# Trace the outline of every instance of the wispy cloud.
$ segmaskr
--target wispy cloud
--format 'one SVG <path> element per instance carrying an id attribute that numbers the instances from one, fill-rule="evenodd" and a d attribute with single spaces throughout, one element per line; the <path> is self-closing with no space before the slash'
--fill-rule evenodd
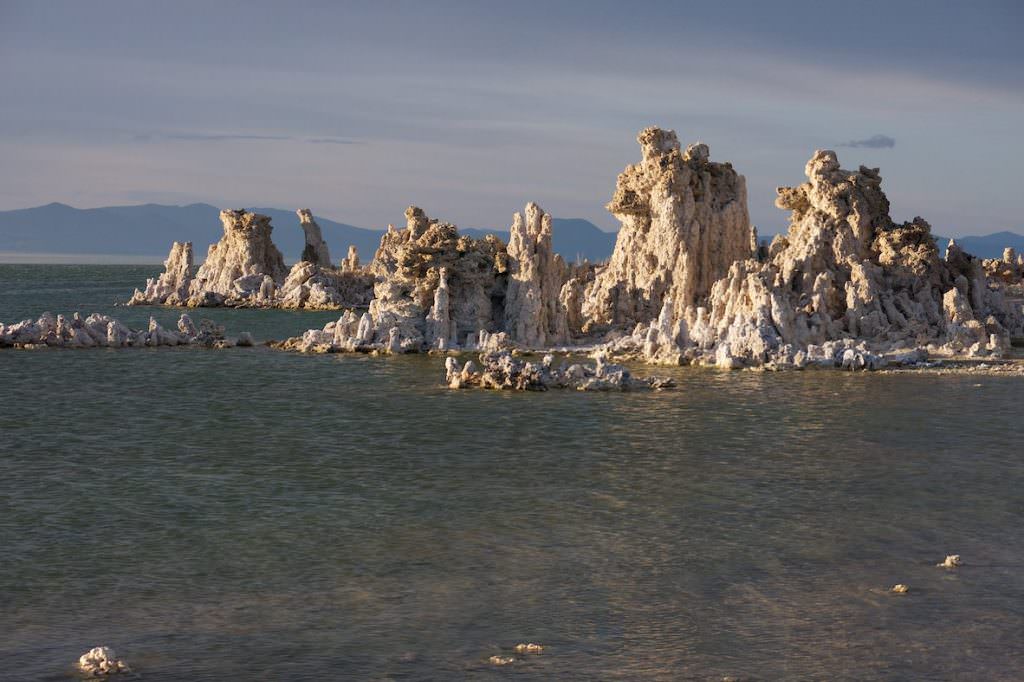
<path id="1" fill-rule="evenodd" d="M 308 138 L 305 142 L 313 144 L 326 144 L 345 145 L 362 144 L 359 141 L 339 138 Z"/>
<path id="2" fill-rule="evenodd" d="M 895 139 L 889 136 L 881 134 L 877 134 L 868 138 L 859 140 L 852 140 L 846 143 L 838 145 L 841 147 L 862 148 L 871 148 L 875 149 L 892 148 L 895 146 Z"/>
<path id="3" fill-rule="evenodd" d="M 148 133 L 136 135 L 137 140 L 145 141 L 156 139 L 191 141 L 217 141 L 240 140 L 284 140 L 293 139 L 289 136 L 246 134 L 213 133 L 193 132 L 172 132 L 170 133 Z"/>

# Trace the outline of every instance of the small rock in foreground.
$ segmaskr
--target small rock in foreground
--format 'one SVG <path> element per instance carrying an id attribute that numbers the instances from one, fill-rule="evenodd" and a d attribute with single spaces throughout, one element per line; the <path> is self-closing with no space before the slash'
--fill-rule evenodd
<path id="1" fill-rule="evenodd" d="M 896 584 L 891 588 L 891 592 L 898 594 L 904 594 L 909 591 L 909 587 L 905 584 Z"/>
<path id="2" fill-rule="evenodd" d="M 520 643 L 515 646 L 515 651 L 518 653 L 523 653 L 538 654 L 542 652 L 544 648 L 542 645 L 534 643 Z"/>
<path id="3" fill-rule="evenodd" d="M 489 663 L 499 666 L 509 665 L 515 662 L 515 658 L 510 656 L 504 656 L 494 655 L 489 658 Z"/>
<path id="4" fill-rule="evenodd" d="M 118 660 L 114 651 L 108 647 L 101 646 L 93 648 L 80 657 L 78 663 L 79 670 L 90 675 L 110 675 L 129 671 L 127 664 L 122 660 Z"/>
<path id="5" fill-rule="evenodd" d="M 947 555 L 942 563 L 937 564 L 938 567 L 950 568 L 954 568 L 960 566 L 961 562 L 960 555 Z"/>

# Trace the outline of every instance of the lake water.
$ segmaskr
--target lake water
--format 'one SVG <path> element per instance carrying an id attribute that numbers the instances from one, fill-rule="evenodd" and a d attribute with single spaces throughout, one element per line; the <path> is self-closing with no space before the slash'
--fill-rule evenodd
<path id="1" fill-rule="evenodd" d="M 855 374 L 817 371 L 772 374 L 679 369 L 673 392 L 616 394 L 450 391 L 443 387 L 441 357 L 307 356 L 257 349 L 0 350 L 0 680 L 67 680 L 77 657 L 95 644 L 115 647 L 143 680 L 487 680 L 954 679 L 1021 680 L 1024 671 L 1024 382 L 1014 377 Z M 158 269 L 151 266 L 0 266 L 0 320 L 8 323 L 44 312 L 106 312 L 139 327 L 152 315 L 173 325 L 177 310 L 111 307 Z M 333 313 L 209 310 L 196 313 L 263 339 L 289 336 L 337 316 Z M 545 645 L 544 653 L 495 668 L 486 659 L 527 640 Z M 948 553 L 960 553 L 966 565 L 953 571 L 934 567 Z M 911 586 L 904 596 L 887 592 L 895 582 Z"/>

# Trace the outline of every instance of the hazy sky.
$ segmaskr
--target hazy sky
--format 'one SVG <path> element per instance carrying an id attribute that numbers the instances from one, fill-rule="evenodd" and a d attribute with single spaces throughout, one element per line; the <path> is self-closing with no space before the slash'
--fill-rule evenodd
<path id="1" fill-rule="evenodd" d="M 1024 103 L 1024 3 L 1011 2 L 561 2 L 366 2 L 362 3 L 0 2 L 0 210 L 60 201 L 81 207 L 145 202 L 313 208 L 314 213 L 368 228 L 399 221 L 408 203 L 463 226 L 507 226 L 513 212 L 532 199 L 558 217 L 585 217 L 610 230 L 617 224 L 604 210 L 621 168 L 640 158 L 634 135 L 647 124 L 673 128 L 684 142 L 707 141 L 714 160 L 730 160 L 747 179 L 752 220 L 766 233 L 783 228 L 786 214 L 773 207 L 775 186 L 800 182 L 804 164 L 815 148 L 835 148 L 844 167 L 880 166 L 896 219 L 923 215 L 940 234 L 977 234 L 1024 227 L 1021 211 Z"/>

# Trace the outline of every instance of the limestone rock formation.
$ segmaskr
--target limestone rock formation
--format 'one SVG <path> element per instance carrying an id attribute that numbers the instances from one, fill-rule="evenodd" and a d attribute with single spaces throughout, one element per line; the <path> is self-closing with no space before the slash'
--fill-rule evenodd
<path id="1" fill-rule="evenodd" d="M 506 247 L 494 236 L 477 239 L 459 235 L 456 226 L 430 219 L 420 208 L 412 206 L 406 210 L 407 225 L 404 230 L 388 229 L 369 269 L 377 277 L 370 309 L 376 342 L 390 339 L 394 329 L 404 349 L 415 350 L 460 344 L 481 330 L 495 331 L 503 324 L 508 265 Z"/>
<path id="2" fill-rule="evenodd" d="M 686 309 L 699 303 L 710 293 L 713 283 L 725 275 L 733 262 L 750 257 L 752 237 L 746 202 L 745 180 L 727 163 L 710 162 L 708 145 L 697 143 L 682 152 L 675 132 L 654 127 L 643 130 L 637 138 L 642 150 L 642 162 L 628 167 L 619 175 L 615 195 L 606 208 L 622 223 L 611 260 L 597 275 L 593 285 L 588 288 L 582 309 L 590 325 L 632 326 L 637 323 L 647 323 L 659 316 L 667 297 L 673 301 L 673 317 L 680 318 Z"/>
<path id="3" fill-rule="evenodd" d="M 327 244 L 323 239 L 321 229 L 314 219 L 310 209 L 306 208 L 295 211 L 298 217 L 305 236 L 305 244 L 301 260 L 321 267 L 330 268 L 332 264 Z"/>
<path id="4" fill-rule="evenodd" d="M 354 272 L 360 270 L 360 261 L 357 249 L 355 245 L 350 245 L 348 249 L 347 256 L 342 260 L 340 268 L 343 272 Z"/>
<path id="5" fill-rule="evenodd" d="M 114 650 L 108 647 L 102 646 L 93 648 L 81 656 L 78 661 L 77 666 L 82 673 L 92 676 L 104 676 L 113 674 L 129 672 L 129 667 L 124 661 L 118 659 Z"/>
<path id="6" fill-rule="evenodd" d="M 29 348 L 39 347 L 76 348 L 110 347 L 115 348 L 191 345 L 215 348 L 224 348 L 254 345 L 251 334 L 244 332 L 236 338 L 225 337 L 223 328 L 204 318 L 197 327 L 187 314 L 182 314 L 177 324 L 177 331 L 165 329 L 151 317 L 146 330 L 132 330 L 117 320 L 105 315 L 94 313 L 83 319 L 77 312 L 69 319 L 62 315 L 55 316 L 48 312 L 43 314 L 36 320 L 26 320 L 10 325 L 0 324 L 0 347 Z"/>
<path id="7" fill-rule="evenodd" d="M 595 365 L 570 364 L 565 359 L 556 367 L 554 355 L 545 355 L 541 362 L 530 362 L 515 357 L 507 351 L 492 351 L 479 355 L 479 366 L 471 360 L 460 366 L 455 357 L 446 358 L 446 383 L 453 389 L 473 387 L 489 389 L 499 389 L 543 391 L 552 388 L 569 388 L 582 391 L 622 391 L 646 388 L 662 389 L 674 386 L 673 380 L 661 377 L 638 378 L 633 376 L 628 369 L 620 365 L 608 363 L 604 355 L 598 355 Z"/>
<path id="8" fill-rule="evenodd" d="M 147 279 L 145 292 L 136 289 L 128 304 L 133 305 L 147 304 L 184 306 L 188 300 L 193 271 L 193 247 L 191 242 L 173 242 L 168 258 L 164 261 L 165 271 L 156 279 Z"/>
<path id="9" fill-rule="evenodd" d="M 514 215 L 508 247 L 508 285 L 504 308 L 505 327 L 512 341 L 519 345 L 531 348 L 542 348 L 566 343 L 569 335 L 567 305 L 576 305 L 571 293 L 567 294 L 565 303 L 561 298 L 562 288 L 568 278 L 569 270 L 562 258 L 552 250 L 552 217 L 531 201 L 525 208 L 525 220 L 521 212 Z"/>
<path id="10" fill-rule="evenodd" d="M 157 279 L 148 279 L 145 291 L 136 290 L 128 305 L 176 305 L 194 307 L 212 306 L 323 309 L 368 306 L 372 296 L 374 277 L 368 269 L 359 267 L 357 255 L 350 249 L 349 257 L 340 269 L 332 267 L 327 246 L 309 209 L 298 209 L 298 213 L 307 243 L 301 260 L 288 270 L 271 237 L 272 226 L 267 216 L 239 211 L 221 211 L 224 235 L 218 243 L 211 246 L 206 261 L 192 277 L 192 244 L 174 242 L 163 272 Z"/>
<path id="11" fill-rule="evenodd" d="M 834 366 L 871 367 L 889 360 L 913 358 L 915 349 L 926 346 L 935 351 L 978 355 L 1001 352 L 1024 325 L 1020 304 L 1010 304 L 1000 292 L 990 287 L 979 262 L 952 244 L 941 261 L 928 225 L 921 217 L 900 225 L 892 222 L 878 169 L 860 168 L 857 172 L 841 169 L 834 151 L 817 151 L 805 168 L 808 181 L 797 187 L 778 188 L 777 206 L 791 211 L 789 233 L 772 241 L 766 262 L 751 259 L 734 262 L 725 277 L 714 283 L 706 305 L 690 306 L 679 315 L 664 316 L 649 337 L 659 342 L 648 356 L 672 359 L 673 348 L 680 356 L 726 367 L 754 365 L 802 366 L 818 358 Z"/>
<path id="12" fill-rule="evenodd" d="M 196 274 L 190 292 L 192 299 L 246 299 L 259 297 L 261 293 L 266 294 L 265 279 L 277 286 L 284 282 L 287 272 L 282 255 L 271 239 L 272 228 L 269 216 L 238 210 L 224 210 L 219 214 L 225 233 L 218 243 L 210 246 L 206 259 Z"/>

